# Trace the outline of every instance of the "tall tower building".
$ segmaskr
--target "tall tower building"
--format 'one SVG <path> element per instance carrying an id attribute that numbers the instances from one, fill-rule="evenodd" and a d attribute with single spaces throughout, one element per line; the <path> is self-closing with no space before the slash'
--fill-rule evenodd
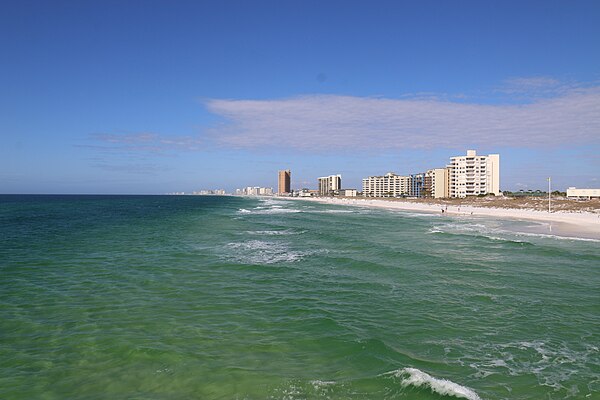
<path id="1" fill-rule="evenodd" d="M 287 194 L 291 193 L 291 172 L 288 168 L 288 170 L 280 170 L 278 173 L 278 194 L 281 195 Z"/>
<path id="2" fill-rule="evenodd" d="M 499 154 L 492 154 L 485 156 L 478 156 L 475 150 L 468 150 L 466 156 L 459 156 L 451 157 L 451 161 L 448 166 L 449 190 L 450 197 L 459 198 L 481 195 L 492 193 L 497 196 L 501 194 L 499 187 L 500 176 L 499 169 Z"/>

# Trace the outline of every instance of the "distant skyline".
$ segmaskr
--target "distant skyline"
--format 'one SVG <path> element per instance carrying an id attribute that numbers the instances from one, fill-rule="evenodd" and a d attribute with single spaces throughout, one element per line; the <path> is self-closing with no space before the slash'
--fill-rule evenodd
<path id="1" fill-rule="evenodd" d="M 480 154 L 498 153 L 501 157 L 501 190 L 546 190 L 549 175 L 555 188 L 600 186 L 600 1 L 438 1 L 398 2 L 309 1 L 295 2 L 259 1 L 126 1 L 18 1 L 0 6 L 0 50 L 2 54 L 0 88 L 0 193 L 99 193 L 148 194 L 252 186 L 277 187 L 278 170 L 292 170 L 292 188 L 317 187 L 317 177 L 341 173 L 345 187 L 360 188 L 363 177 L 393 172 L 403 175 L 447 165 L 449 158 L 474 148 Z"/>

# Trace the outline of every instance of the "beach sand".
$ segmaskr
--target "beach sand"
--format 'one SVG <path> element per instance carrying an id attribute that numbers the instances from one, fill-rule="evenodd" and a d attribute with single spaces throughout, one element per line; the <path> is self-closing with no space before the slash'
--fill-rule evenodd
<path id="1" fill-rule="evenodd" d="M 558 211 L 552 212 L 523 208 L 509 208 L 491 207 L 453 202 L 443 202 L 405 201 L 393 199 L 354 198 L 312 197 L 310 198 L 292 198 L 295 199 L 337 205 L 377 208 L 421 212 L 427 212 L 458 217 L 490 217 L 504 219 L 537 221 L 537 224 L 523 226 L 519 232 L 544 234 L 565 237 L 600 240 L 600 213 L 587 211 Z M 481 203 L 485 205 L 494 203 Z"/>

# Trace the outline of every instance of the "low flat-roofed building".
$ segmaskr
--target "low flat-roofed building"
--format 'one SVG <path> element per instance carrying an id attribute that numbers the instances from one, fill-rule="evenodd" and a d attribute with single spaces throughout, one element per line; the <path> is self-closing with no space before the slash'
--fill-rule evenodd
<path id="1" fill-rule="evenodd" d="M 351 197 L 356 197 L 358 193 L 357 189 L 343 189 L 339 191 L 340 196 Z"/>
<path id="2" fill-rule="evenodd" d="M 573 187 L 569 187 L 567 190 L 567 198 L 581 198 L 581 199 L 585 198 L 589 199 L 594 198 L 600 198 L 600 189 L 580 189 Z"/>

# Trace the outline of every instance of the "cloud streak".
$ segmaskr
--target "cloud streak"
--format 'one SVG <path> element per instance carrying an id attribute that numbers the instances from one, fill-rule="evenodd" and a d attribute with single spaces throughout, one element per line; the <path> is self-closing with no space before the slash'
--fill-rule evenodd
<path id="1" fill-rule="evenodd" d="M 91 166 L 101 169 L 108 172 L 124 173 L 140 175 L 156 175 L 161 172 L 165 172 L 165 167 L 159 166 L 155 164 L 150 163 L 140 164 L 131 163 L 125 164 L 116 164 L 98 163 Z"/>
<path id="2" fill-rule="evenodd" d="M 86 145 L 79 146 L 84 147 L 111 152 L 142 153 L 151 153 L 155 154 L 166 153 L 173 151 L 197 151 L 204 148 L 202 140 L 197 137 L 189 136 L 170 136 L 149 132 L 143 132 L 139 133 L 118 134 L 100 133 L 89 135 L 94 142 L 102 144 Z"/>
<path id="3" fill-rule="evenodd" d="M 298 150 L 334 152 L 341 149 L 362 150 L 455 148 L 480 145 L 491 146 L 532 147 L 565 145 L 598 144 L 600 140 L 600 87 L 572 88 L 549 97 L 538 98 L 527 104 L 487 104 L 458 102 L 436 99 L 396 99 L 327 95 L 314 95 L 272 100 L 237 100 L 213 99 L 206 102 L 206 109 L 224 119 L 224 123 L 208 130 L 209 135 L 220 145 L 242 148 L 283 147 Z M 540 79 L 512 81 L 513 88 L 555 86 L 557 81 Z"/>

